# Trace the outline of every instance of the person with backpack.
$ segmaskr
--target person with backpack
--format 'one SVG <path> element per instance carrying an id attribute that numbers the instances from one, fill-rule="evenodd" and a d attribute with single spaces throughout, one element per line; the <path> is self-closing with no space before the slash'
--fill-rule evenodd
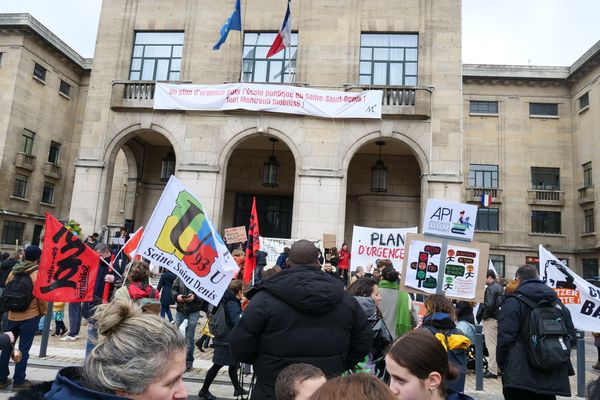
<path id="1" fill-rule="evenodd" d="M 211 394 L 209 390 L 220 369 L 224 366 L 228 366 L 228 373 L 234 388 L 234 397 L 242 396 L 248 393 L 240 384 L 238 378 L 238 362 L 231 353 L 229 347 L 229 336 L 232 329 L 240 322 L 242 315 L 241 301 L 243 297 L 243 284 L 242 280 L 232 280 L 228 286 L 215 312 L 209 327 L 213 336 L 214 349 L 213 356 L 213 364 L 207 372 L 203 385 L 198 394 L 199 400 L 216 400 L 215 396 Z"/>
<path id="2" fill-rule="evenodd" d="M 195 332 L 200 316 L 200 311 L 203 309 L 204 301 L 188 288 L 182 280 L 178 277 L 173 284 L 172 291 L 172 295 L 176 302 L 176 313 L 175 320 L 178 328 L 187 318 L 188 322 L 185 330 L 185 334 L 187 343 L 186 364 L 186 369 L 190 371 L 193 367 L 195 336 Z"/>
<path id="3" fill-rule="evenodd" d="M 38 246 L 32 245 L 25 248 L 24 261 L 15 265 L 7 278 L 6 285 L 2 294 L 2 304 L 8 311 L 8 321 L 4 330 L 18 333 L 19 341 L 19 349 L 22 354 L 22 360 L 16 364 L 13 377 L 13 390 L 27 387 L 31 384 L 26 379 L 26 369 L 29 356 L 29 351 L 38 328 L 38 323 L 41 316 L 47 314 L 47 302 L 37 299 L 33 294 L 33 288 L 38 274 L 39 262 L 42 252 Z M 12 349 L 4 348 L 0 355 L 0 388 L 6 387 L 12 382 L 9 377 L 9 362 Z"/>
<path id="4" fill-rule="evenodd" d="M 160 311 L 159 291 L 149 284 L 149 265 L 141 261 L 133 261 L 130 267 L 127 275 L 125 284 L 115 291 L 113 300 L 128 301 L 132 301 L 138 304 L 144 312 L 152 313 L 158 315 Z"/>
<path id="5" fill-rule="evenodd" d="M 484 378 L 490 378 L 494 379 L 498 377 L 498 368 L 496 360 L 496 347 L 498 331 L 498 322 L 499 300 L 503 293 L 503 287 L 496 279 L 496 273 L 491 269 L 489 269 L 486 276 L 487 284 L 484 296 L 484 302 L 482 305 L 482 319 L 483 331 L 486 345 L 488 349 L 489 355 L 488 371 L 484 374 Z"/>
<path id="6" fill-rule="evenodd" d="M 516 275 L 519 285 L 514 293 L 506 296 L 501 307 L 498 323 L 498 339 L 496 351 L 498 365 L 502 374 L 504 399 L 556 399 L 557 395 L 571 397 L 569 376 L 575 374 L 570 359 L 570 350 L 576 343 L 576 332 L 569 312 L 557 296 L 554 290 L 546 285 L 540 280 L 535 266 L 523 265 L 517 269 Z"/>
<path id="7" fill-rule="evenodd" d="M 20 252 L 12 252 L 0 265 L 0 295 L 1 295 L 6 285 L 6 281 L 10 273 L 15 265 L 20 262 L 21 256 Z M 0 307 L 0 314 L 1 326 L 0 330 L 4 331 L 4 328 L 7 322 L 7 313 Z"/>

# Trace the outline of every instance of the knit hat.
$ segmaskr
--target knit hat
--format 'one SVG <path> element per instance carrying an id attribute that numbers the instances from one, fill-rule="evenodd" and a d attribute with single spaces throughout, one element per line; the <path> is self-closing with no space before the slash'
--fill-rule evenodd
<path id="1" fill-rule="evenodd" d="M 34 245 L 31 245 L 26 248 L 24 252 L 26 261 L 37 261 L 41 258 L 42 251 L 38 246 Z"/>

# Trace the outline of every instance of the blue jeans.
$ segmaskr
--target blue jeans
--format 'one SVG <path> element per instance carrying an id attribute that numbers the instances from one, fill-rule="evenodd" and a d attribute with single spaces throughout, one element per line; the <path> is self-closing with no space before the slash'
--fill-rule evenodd
<path id="1" fill-rule="evenodd" d="M 195 339 L 195 332 L 198 321 L 200 317 L 200 310 L 186 315 L 179 312 L 176 313 L 176 322 L 177 326 L 180 326 L 184 319 L 188 318 L 188 323 L 185 334 L 186 341 L 187 345 L 186 360 L 186 367 L 191 368 L 193 364 L 194 359 Z"/>
<path id="2" fill-rule="evenodd" d="M 79 335 L 82 317 L 81 312 L 81 303 L 69 303 L 68 306 L 69 326 L 69 330 L 68 335 L 74 337 Z"/>
<path id="3" fill-rule="evenodd" d="M 29 351 L 31 347 L 38 328 L 38 324 L 40 320 L 40 316 L 38 316 L 33 318 L 22 321 L 11 321 L 10 319 L 6 325 L 6 331 L 17 331 L 19 336 L 19 349 L 22 353 L 22 360 L 15 367 L 13 378 L 15 384 L 20 384 L 24 383 L 26 376 L 26 369 L 29 356 Z M 9 364 L 12 348 L 3 349 L 0 355 L 0 382 L 5 382 L 9 375 Z"/>
<path id="4" fill-rule="evenodd" d="M 173 319 L 171 311 L 169 305 L 161 305 L 160 316 L 162 318 L 164 318 L 165 314 L 167 316 L 169 321 L 172 321 Z"/>
<path id="5" fill-rule="evenodd" d="M 98 330 L 95 324 L 95 320 L 94 320 L 90 318 L 87 322 L 88 322 L 87 329 L 88 338 L 86 344 L 85 356 L 87 360 L 87 358 L 91 351 L 95 346 L 98 338 Z"/>

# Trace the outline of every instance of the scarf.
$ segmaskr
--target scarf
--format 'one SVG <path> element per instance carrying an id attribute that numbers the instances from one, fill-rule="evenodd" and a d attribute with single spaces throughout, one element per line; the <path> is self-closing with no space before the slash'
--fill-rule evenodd
<path id="1" fill-rule="evenodd" d="M 385 280 L 381 280 L 377 285 L 381 288 L 398 290 L 398 297 L 396 311 L 396 316 L 394 329 L 397 336 L 400 336 L 412 330 L 411 317 L 411 311 L 409 307 L 409 296 L 407 292 L 399 291 L 399 287 L 398 283 Z"/>

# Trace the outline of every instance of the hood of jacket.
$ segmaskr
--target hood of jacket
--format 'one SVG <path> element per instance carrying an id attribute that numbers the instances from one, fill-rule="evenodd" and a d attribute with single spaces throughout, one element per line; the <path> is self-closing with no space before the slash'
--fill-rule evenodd
<path id="1" fill-rule="evenodd" d="M 443 330 L 447 330 L 452 329 L 457 326 L 448 313 L 437 312 L 432 314 L 428 314 L 424 316 L 422 324 L 425 326 L 431 326 L 435 328 Z"/>
<path id="2" fill-rule="evenodd" d="M 354 296 L 354 297 L 361 307 L 364 313 L 367 317 L 370 320 L 374 318 L 377 318 L 377 308 L 374 300 L 370 297 L 358 296 Z"/>
<path id="3" fill-rule="evenodd" d="M 17 264 L 13 267 L 12 272 L 13 274 L 22 273 L 30 273 L 32 272 L 38 268 L 38 264 L 36 262 L 28 261 L 24 261 Z"/>
<path id="4" fill-rule="evenodd" d="M 551 301 L 557 298 L 556 292 L 551 288 L 545 285 L 541 280 L 537 279 L 533 279 L 524 281 L 520 284 L 514 294 L 521 294 L 525 296 L 535 302 L 543 300 L 547 300 Z"/>
<path id="5" fill-rule="evenodd" d="M 80 400 L 84 399 L 97 400 L 114 400 L 125 399 L 125 397 L 118 396 L 113 394 L 101 392 L 84 387 L 81 383 L 82 369 L 81 367 L 68 367 L 62 369 L 58 372 L 50 390 L 46 395 L 44 399 L 51 400 Z"/>
<path id="6" fill-rule="evenodd" d="M 345 293 L 343 285 L 340 280 L 335 280 L 323 271 L 312 266 L 294 266 L 296 267 L 286 269 L 267 280 L 262 283 L 261 289 L 280 299 L 291 307 L 305 314 L 323 314 L 332 310 L 342 299 Z"/>

